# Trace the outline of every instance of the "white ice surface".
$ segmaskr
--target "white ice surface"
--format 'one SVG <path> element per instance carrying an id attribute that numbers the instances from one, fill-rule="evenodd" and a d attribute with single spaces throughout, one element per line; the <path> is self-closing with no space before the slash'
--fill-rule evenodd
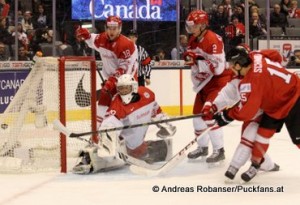
<path id="1" fill-rule="evenodd" d="M 249 166 L 248 162 L 238 173 L 235 180 L 231 183 L 225 182 L 224 171 L 225 173 L 233 153 L 240 139 L 240 123 L 235 122 L 231 125 L 224 128 L 225 141 L 226 159 L 224 163 L 217 167 L 208 167 L 205 163 L 198 160 L 193 162 L 185 160 L 167 174 L 163 176 L 149 177 L 134 175 L 127 167 L 120 170 L 109 172 L 90 175 L 75 175 L 71 173 L 63 174 L 58 173 L 16 174 L 12 175 L 8 174 L 0 174 L 0 205 L 32 205 L 36 204 L 43 205 L 58 205 L 62 204 L 67 205 L 112 205 L 116 204 L 141 205 L 194 205 L 198 204 L 203 205 L 213 204 L 215 205 L 238 204 L 242 205 L 269 204 L 297 204 L 300 196 L 299 190 L 300 184 L 300 151 L 291 141 L 285 128 L 271 139 L 271 144 L 269 149 L 269 153 L 273 160 L 280 165 L 280 171 L 271 173 L 260 172 L 252 181 L 246 184 L 241 184 L 240 175 Z M 174 123 L 177 127 L 177 134 L 173 136 L 174 150 L 176 152 L 187 144 L 193 138 L 193 130 L 191 120 L 184 120 Z M 242 187 L 244 190 L 237 192 L 197 192 L 197 187 L 201 186 L 208 188 L 218 187 L 223 188 L 229 188 Z M 194 192 L 184 192 L 180 191 L 174 192 L 153 192 L 152 187 L 157 185 L 161 190 L 164 186 L 174 188 L 183 187 L 184 189 L 193 188 Z M 254 192 L 253 189 L 264 188 L 264 189 L 271 188 L 275 189 L 282 186 L 284 192 Z M 157 128 L 151 125 L 148 133 L 150 137 L 155 135 Z"/>

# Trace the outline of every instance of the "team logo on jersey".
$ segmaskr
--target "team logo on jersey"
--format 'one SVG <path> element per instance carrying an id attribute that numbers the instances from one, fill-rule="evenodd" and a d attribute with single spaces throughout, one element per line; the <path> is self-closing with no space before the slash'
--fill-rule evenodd
<path id="1" fill-rule="evenodd" d="M 282 48 L 282 52 L 283 60 L 284 62 L 288 61 L 289 58 L 292 51 L 292 45 L 289 43 L 284 43 Z"/>
<path id="2" fill-rule="evenodd" d="M 151 95 L 147 92 L 144 92 L 144 96 L 145 98 L 149 98 L 150 96 Z"/>
<path id="3" fill-rule="evenodd" d="M 240 87 L 240 93 L 250 93 L 251 91 L 251 84 L 249 83 L 243 83 L 245 84 L 241 84 Z"/>
<path id="4" fill-rule="evenodd" d="M 114 110 L 108 110 L 110 111 L 106 112 L 105 117 L 112 116 L 116 114 L 116 111 Z"/>

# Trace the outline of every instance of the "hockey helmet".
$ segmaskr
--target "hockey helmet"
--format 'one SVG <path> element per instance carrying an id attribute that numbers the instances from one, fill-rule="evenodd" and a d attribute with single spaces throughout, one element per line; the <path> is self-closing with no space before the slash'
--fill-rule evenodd
<path id="1" fill-rule="evenodd" d="M 117 26 L 121 27 L 122 25 L 122 21 L 120 17 L 118 16 L 108 16 L 106 20 L 106 25 L 107 27 L 112 26 Z"/>
<path id="2" fill-rule="evenodd" d="M 192 33 L 192 32 L 191 28 L 197 25 L 207 25 L 209 24 L 209 20 L 208 15 L 205 11 L 201 10 L 195 10 L 191 12 L 190 13 L 186 20 L 186 29 L 188 33 Z"/>
<path id="3" fill-rule="evenodd" d="M 121 98 L 124 104 L 129 104 L 131 101 L 133 97 L 133 94 L 138 92 L 138 84 L 136 80 L 129 74 L 123 74 L 118 78 L 117 85 L 117 91 Z"/>
<path id="4" fill-rule="evenodd" d="M 242 67 L 245 67 L 252 63 L 252 61 L 248 54 L 249 54 L 247 50 L 244 47 L 240 48 L 238 46 L 236 47 L 231 49 L 226 55 L 226 61 L 233 65 L 238 64 Z"/>
<path id="5" fill-rule="evenodd" d="M 243 49 L 248 53 L 252 52 L 251 51 L 251 49 L 249 45 L 245 43 L 241 43 L 235 47 L 239 48 L 237 49 Z"/>

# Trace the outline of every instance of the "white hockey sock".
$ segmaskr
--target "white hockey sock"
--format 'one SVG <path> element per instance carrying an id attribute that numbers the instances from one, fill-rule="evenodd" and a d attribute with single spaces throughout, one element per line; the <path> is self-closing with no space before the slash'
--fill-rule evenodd
<path id="1" fill-rule="evenodd" d="M 216 150 L 224 147 L 223 132 L 221 128 L 217 129 L 209 131 L 209 135 L 213 148 L 213 150 Z"/>
<path id="2" fill-rule="evenodd" d="M 268 171 L 272 169 L 273 167 L 274 169 L 274 163 L 268 154 L 266 153 L 264 156 L 264 162 L 261 164 L 260 169 L 266 171 Z"/>
<path id="3" fill-rule="evenodd" d="M 195 131 L 195 135 L 198 135 L 202 133 L 200 131 L 207 128 L 207 126 L 203 119 L 199 117 L 200 118 L 193 118 L 193 123 Z M 209 139 L 209 135 L 207 134 L 205 135 L 200 138 L 199 137 L 197 142 L 199 147 L 208 147 Z"/>
<path id="4" fill-rule="evenodd" d="M 251 153 L 251 151 L 250 147 L 246 146 L 245 145 L 240 143 L 237 147 L 230 163 L 232 166 L 238 169 L 246 163 L 250 157 Z"/>

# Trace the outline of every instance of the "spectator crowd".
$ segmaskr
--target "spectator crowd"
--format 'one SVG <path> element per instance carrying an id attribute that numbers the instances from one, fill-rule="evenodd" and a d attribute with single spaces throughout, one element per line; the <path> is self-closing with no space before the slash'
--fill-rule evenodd
<path id="1" fill-rule="evenodd" d="M 17 35 L 18 43 L 18 60 L 28 59 L 31 60 L 37 51 L 41 51 L 48 56 L 47 49 L 52 51 L 52 45 L 54 33 L 56 37 L 57 55 L 91 55 L 91 51 L 83 42 L 77 42 L 74 37 L 71 42 L 66 39 L 65 33 L 60 33 L 52 30 L 52 17 L 46 14 L 45 9 L 45 5 L 41 4 L 35 5 L 35 9 L 30 10 L 26 9 L 19 9 L 16 22 L 14 11 L 8 0 L 0 0 L 0 33 L 1 59 L 15 60 L 15 40 Z M 267 2 L 260 0 L 249 0 L 249 28 L 245 28 L 245 5 L 244 0 L 215 0 L 213 1 L 208 1 L 212 4 L 203 8 L 209 15 L 209 28 L 220 35 L 223 39 L 225 46 L 225 52 L 244 41 L 245 33 L 246 29 L 249 29 L 249 33 L 250 39 L 261 37 L 267 35 L 266 20 L 266 8 L 264 6 Z M 280 35 L 287 35 L 286 28 L 297 27 L 297 25 L 290 25 L 289 20 L 294 19 L 300 23 L 300 11 L 297 0 L 279 0 L 277 1 L 271 1 L 270 18 L 270 27 L 281 29 Z M 185 51 L 188 37 L 184 32 L 180 36 L 179 54 L 177 55 L 177 49 L 174 44 L 169 51 L 162 47 L 156 48 L 156 52 L 148 52 L 153 60 L 167 59 L 177 59 L 177 56 L 182 57 L 181 54 Z M 147 51 L 147 46 L 144 46 Z"/>

